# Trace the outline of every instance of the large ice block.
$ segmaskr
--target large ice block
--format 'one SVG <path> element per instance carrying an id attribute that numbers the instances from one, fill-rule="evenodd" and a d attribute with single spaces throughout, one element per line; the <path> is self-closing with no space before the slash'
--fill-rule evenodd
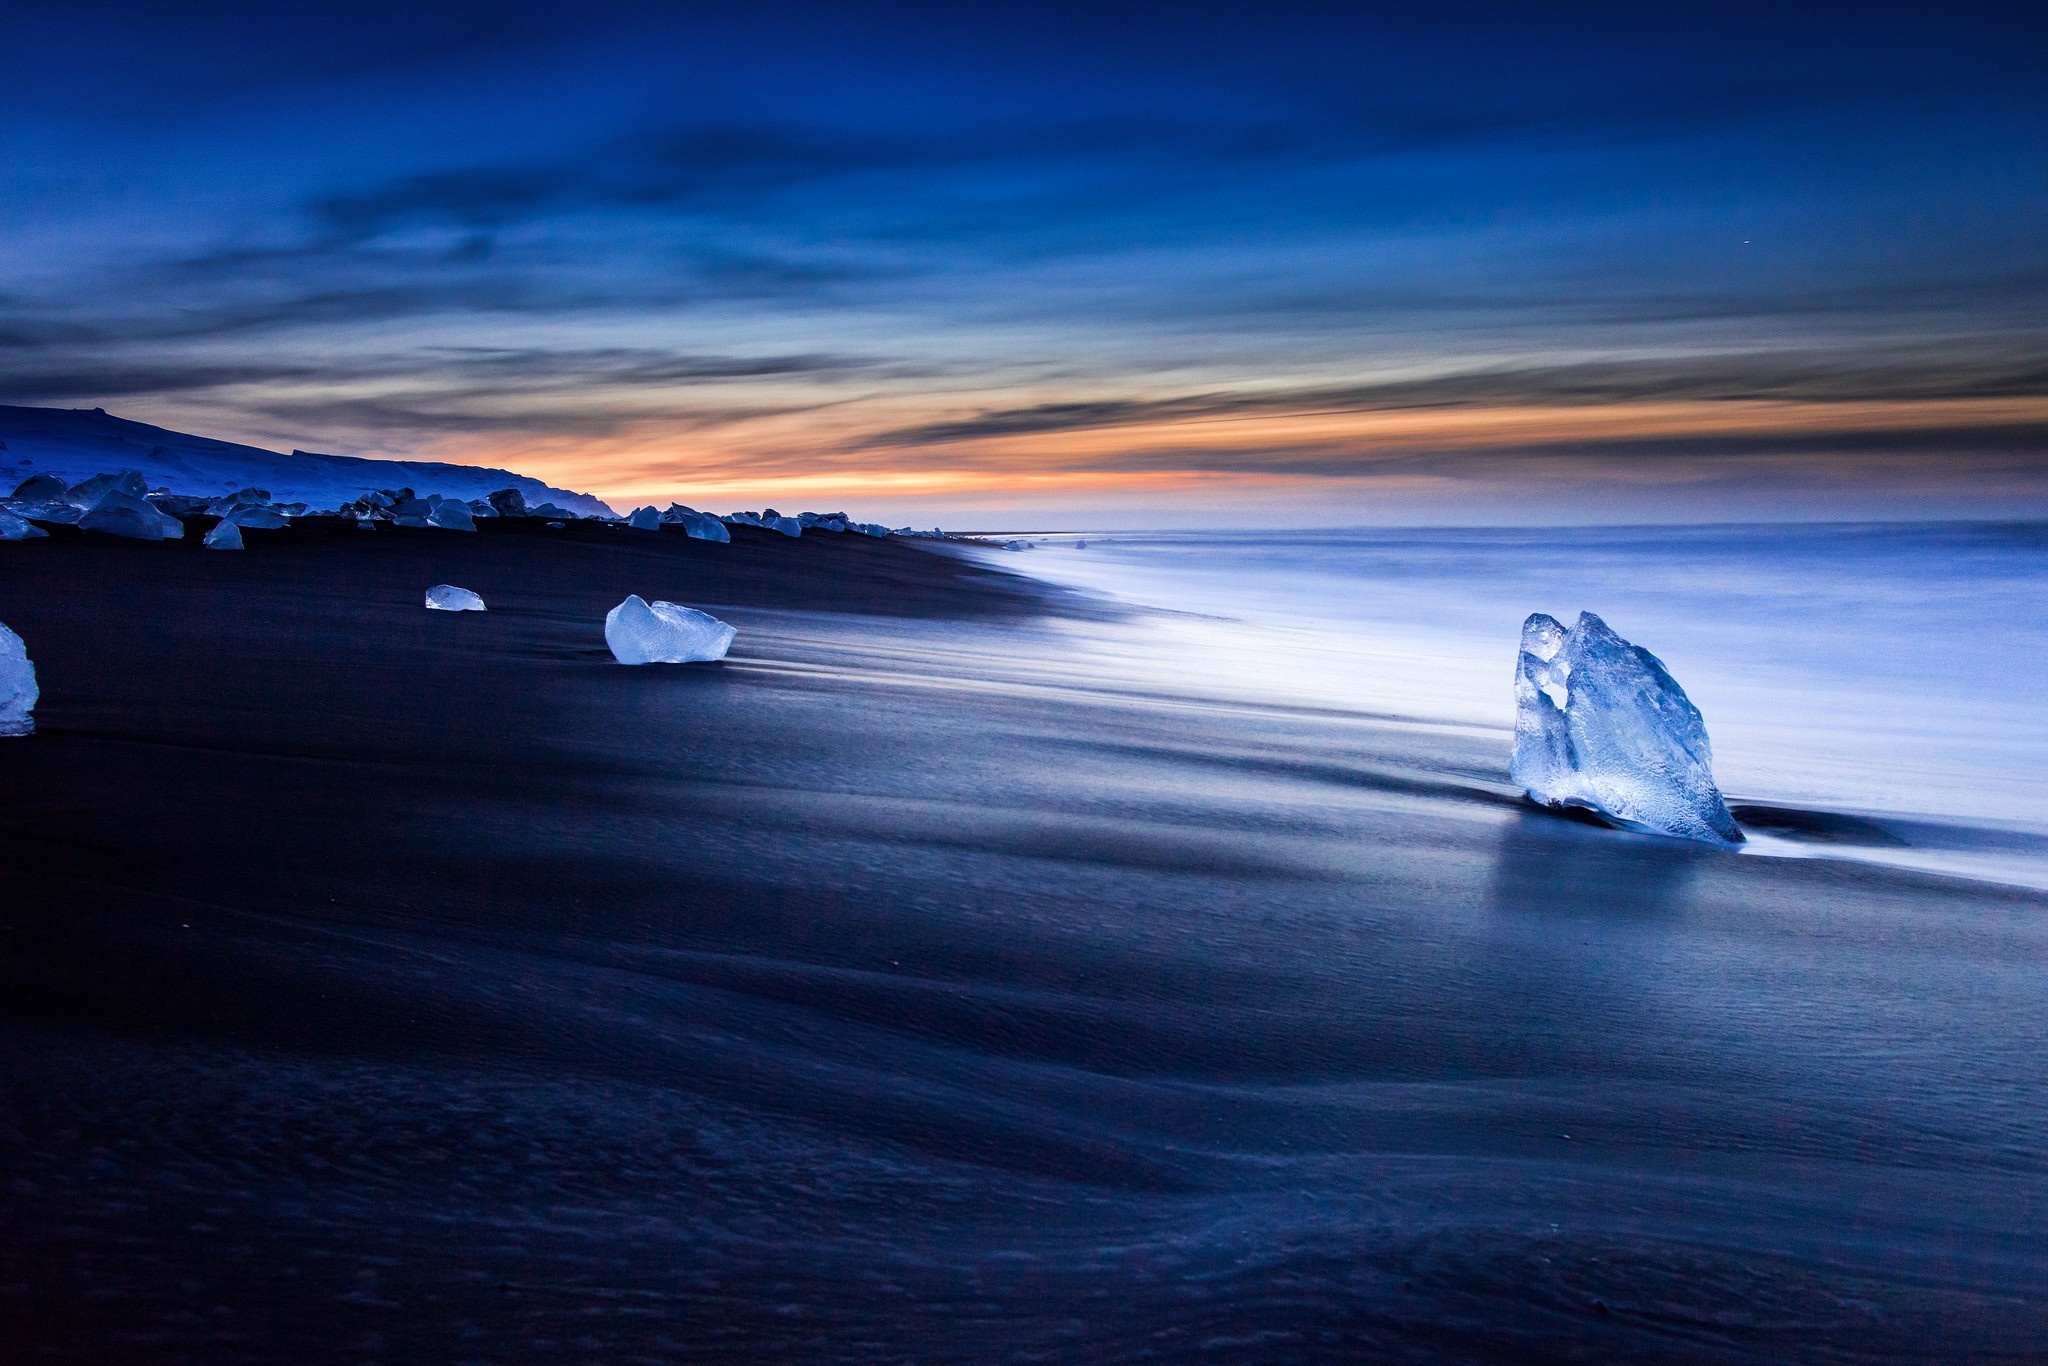
<path id="1" fill-rule="evenodd" d="M 1550 807 L 1586 809 L 1623 828 L 1719 843 L 1739 843 L 1743 837 L 1713 779 L 1711 750 L 1701 714 L 1656 656 L 1618 636 L 1595 614 L 1582 612 L 1572 629 L 1540 612 L 1525 621 L 1516 673 L 1517 725 L 1511 775 L 1533 800 Z"/>
<path id="2" fill-rule="evenodd" d="M 33 664 L 28 658 L 23 640 L 4 625 L 0 623 L 0 736 L 22 736 L 32 733 L 34 726 L 32 712 L 40 696 Z"/>
<path id="3" fill-rule="evenodd" d="M 210 550 L 244 550 L 245 544 L 240 525 L 233 520 L 223 519 L 215 527 L 208 531 L 203 539 L 203 548 Z"/>
<path id="4" fill-rule="evenodd" d="M 724 658 L 737 630 L 732 626 L 695 609 L 660 600 L 650 603 L 633 594 L 606 615 L 605 638 L 616 659 L 624 664 L 708 662 Z"/>

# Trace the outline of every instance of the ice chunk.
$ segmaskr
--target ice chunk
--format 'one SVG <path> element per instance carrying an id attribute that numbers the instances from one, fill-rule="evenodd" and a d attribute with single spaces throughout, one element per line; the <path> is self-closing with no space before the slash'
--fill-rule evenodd
<path id="1" fill-rule="evenodd" d="M 471 590 L 447 584 L 440 584 L 427 590 L 425 596 L 425 607 L 432 610 L 455 611 L 487 611 L 483 598 Z"/>
<path id="2" fill-rule="evenodd" d="M 1582 613 L 1569 631 L 1553 618 L 1538 612 L 1525 621 L 1516 675 L 1517 723 L 1511 775 L 1539 804 L 1587 809 L 1623 828 L 1719 843 L 1737 843 L 1744 839 L 1713 779 L 1711 751 L 1701 714 L 1655 656 L 1618 636 L 1596 614 Z"/>
<path id="3" fill-rule="evenodd" d="M 247 503 L 230 508 L 223 517 L 223 521 L 243 528 L 260 529 L 280 529 L 289 525 L 289 519 L 282 511 L 267 503 Z"/>
<path id="4" fill-rule="evenodd" d="M 17 486 L 11 495 L 14 499 L 31 502 L 44 502 L 64 499 L 69 489 L 62 479 L 50 474 L 37 474 L 30 477 Z"/>
<path id="5" fill-rule="evenodd" d="M 147 485 L 139 472 L 131 470 L 117 473 L 101 473 L 72 486 L 64 497 L 73 505 L 83 510 L 91 510 L 108 492 L 118 492 L 138 501 L 145 500 L 148 490 Z"/>
<path id="6" fill-rule="evenodd" d="M 647 602 L 633 594 L 607 614 L 605 626 L 606 640 L 616 659 L 624 664 L 708 662 L 724 658 L 736 632 L 734 627 L 702 612 L 666 601 Z"/>
<path id="7" fill-rule="evenodd" d="M 271 500 L 268 490 L 250 487 L 238 490 L 212 502 L 205 510 L 210 516 L 225 517 L 242 508 L 267 506 Z"/>
<path id="8" fill-rule="evenodd" d="M 26 520 L 62 524 L 76 524 L 84 512 L 63 499 L 43 500 L 11 499 L 4 503 L 4 509 Z"/>
<path id="9" fill-rule="evenodd" d="M 40 696 L 34 666 L 27 656 L 23 640 L 4 625 L 0 623 L 0 736 L 22 736 L 30 734 L 34 727 L 32 712 Z"/>
<path id="10" fill-rule="evenodd" d="M 240 525 L 229 519 L 223 519 L 204 536 L 203 547 L 210 550 L 241 550 L 245 548 Z"/>
<path id="11" fill-rule="evenodd" d="M 430 519 L 435 509 L 433 504 L 424 499 L 413 497 L 407 497 L 395 501 L 390 508 L 390 518 L 395 525 L 417 528 L 427 528 L 433 525 Z"/>
<path id="12" fill-rule="evenodd" d="M 151 540 L 178 539 L 184 535 L 184 525 L 179 521 L 161 512 L 139 495 L 133 495 L 119 487 L 108 487 L 78 521 L 80 529 L 134 539 Z"/>
<path id="13" fill-rule="evenodd" d="M 167 515 L 181 519 L 205 512 L 212 500 L 207 497 L 178 495 L 160 491 L 152 491 L 145 500 Z"/>
<path id="14" fill-rule="evenodd" d="M 659 531 L 662 523 L 661 512 L 652 506 L 643 506 L 634 510 L 626 520 L 626 524 L 635 529 Z"/>
<path id="15" fill-rule="evenodd" d="M 703 513 L 679 504 L 673 504 L 663 515 L 663 520 L 668 523 L 681 525 L 689 538 L 721 543 L 730 543 L 730 534 L 723 522 L 711 514 Z"/>
<path id="16" fill-rule="evenodd" d="M 440 528 L 472 532 L 476 530 L 472 513 L 466 502 L 455 498 L 440 498 L 435 504 L 428 518 L 429 524 Z"/>
<path id="17" fill-rule="evenodd" d="M 25 540 L 48 536 L 47 532 L 8 511 L 0 510 L 0 542 Z"/>
<path id="18" fill-rule="evenodd" d="M 522 491 L 515 487 L 509 487 L 488 494 L 488 501 L 501 517 L 523 517 L 528 515 L 528 508 Z"/>

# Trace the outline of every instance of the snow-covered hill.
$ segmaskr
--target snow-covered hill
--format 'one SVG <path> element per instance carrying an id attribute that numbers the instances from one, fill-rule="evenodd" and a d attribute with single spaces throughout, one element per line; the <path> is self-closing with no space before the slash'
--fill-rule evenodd
<path id="1" fill-rule="evenodd" d="M 430 462 L 392 461 L 294 451 L 288 454 L 185 434 L 109 415 L 102 409 L 70 410 L 0 405 L 0 497 L 34 473 L 49 473 L 73 483 L 103 472 L 138 470 L 151 488 L 192 495 L 218 495 L 253 486 L 268 490 L 278 502 L 304 502 L 316 508 L 332 508 L 372 490 L 409 487 L 422 496 L 433 492 L 472 500 L 504 487 L 518 488 L 530 504 L 550 502 L 583 515 L 616 515 L 609 506 L 593 496 L 561 489 L 504 470 Z"/>

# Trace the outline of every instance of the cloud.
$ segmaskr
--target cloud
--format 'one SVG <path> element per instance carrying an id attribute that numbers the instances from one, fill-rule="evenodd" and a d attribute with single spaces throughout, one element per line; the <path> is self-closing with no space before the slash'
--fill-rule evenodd
<path id="1" fill-rule="evenodd" d="M 1160 446 L 1104 453 L 1080 459 L 1065 467 L 1076 473 L 1113 474 L 1198 473 L 1332 480 L 1354 480 L 1417 475 L 1482 482 L 1544 466 L 1577 479 L 1630 480 L 1720 476 L 1732 467 L 1770 465 L 1818 476 L 1903 463 L 1936 476 L 1991 469 L 2048 473 L 2048 420 L 1996 425 L 1941 424 L 1884 430 L 1756 432 L 1658 437 L 1580 437 L 1559 441 L 1500 442 L 1451 449 L 1394 445 L 1361 450 L 1338 443 L 1290 446 L 1192 447 Z"/>
<path id="2" fill-rule="evenodd" d="M 506 399 L 529 400 L 549 395 L 623 390 L 666 391 L 698 385 L 795 379 L 824 380 L 885 371 L 885 363 L 871 358 L 823 353 L 745 356 L 620 347 L 570 349 L 477 347 L 424 347 L 407 352 L 355 355 L 338 359 L 266 361 L 197 358 L 129 361 L 88 355 L 0 373 L 0 401 L 34 404 L 85 397 L 191 393 L 265 386 L 297 392 L 301 402 L 308 387 L 325 391 L 328 402 L 369 404 L 369 400 L 332 397 L 339 391 L 400 380 L 414 405 L 434 406 L 449 420 L 462 420 L 461 405 Z M 417 414 L 423 406 L 390 409 Z"/>
<path id="3" fill-rule="evenodd" d="M 1864 360 L 1758 353 L 1682 360 L 1643 360 L 1496 368 L 1363 383 L 1036 404 L 878 432 L 865 442 L 871 446 L 917 446 L 1201 419 L 1377 412 L 1429 408 L 1573 407 L 1622 403 L 1768 401 L 1833 404 L 2048 397 L 2048 363 L 1990 358 Z"/>

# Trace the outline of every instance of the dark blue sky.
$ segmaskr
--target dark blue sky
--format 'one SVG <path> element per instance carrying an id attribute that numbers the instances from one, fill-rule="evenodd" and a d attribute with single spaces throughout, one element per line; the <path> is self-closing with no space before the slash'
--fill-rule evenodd
<path id="1" fill-rule="evenodd" d="M 329 14 L 243 4 L 85 5 L 14 8 L 0 106 L 0 402 L 89 406 L 263 444 L 505 462 L 627 499 L 666 493 L 707 502 L 858 502 L 915 512 L 1336 520 L 1368 515 L 1633 515 L 2048 507 L 2048 25 L 2037 8 L 1527 7 L 1118 6 L 934 7 L 503 5 L 488 13 L 376 2 Z"/>

